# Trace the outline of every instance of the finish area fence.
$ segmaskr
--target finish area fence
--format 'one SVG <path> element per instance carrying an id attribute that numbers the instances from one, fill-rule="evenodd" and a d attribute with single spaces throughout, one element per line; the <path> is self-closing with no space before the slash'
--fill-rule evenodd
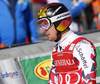
<path id="1" fill-rule="evenodd" d="M 50 60 L 50 56 L 53 46 L 57 43 L 53 42 L 52 42 L 45 40 L 46 41 L 42 41 L 38 43 L 34 43 L 18 45 L 8 46 L 10 47 L 0 49 L 0 84 L 48 84 L 49 76 L 50 64 L 51 58 Z M 99 62 L 100 58 L 100 31 L 91 31 L 93 32 L 89 32 L 81 33 L 80 35 L 85 37 L 93 42 L 96 48 L 97 54 L 97 59 L 96 57 L 97 63 L 97 75 L 96 80 L 97 84 L 100 84 L 100 60 Z"/>

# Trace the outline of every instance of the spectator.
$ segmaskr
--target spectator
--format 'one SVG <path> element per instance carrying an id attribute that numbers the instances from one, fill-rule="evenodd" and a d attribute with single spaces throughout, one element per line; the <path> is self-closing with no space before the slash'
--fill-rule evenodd
<path id="1" fill-rule="evenodd" d="M 72 17 L 73 20 L 72 21 L 73 21 L 70 27 L 72 31 L 74 31 L 74 32 L 79 32 L 80 31 L 79 26 L 80 26 L 80 21 L 79 21 L 79 17 L 77 17 L 81 15 L 82 10 L 84 10 L 87 7 L 88 4 L 90 4 L 92 2 L 92 0 L 77 0 L 77 1 L 76 0 L 47 0 L 48 3 L 52 3 L 53 2 L 63 3 L 64 5 L 68 7 L 69 10 L 70 10 Z M 74 28 L 72 26 L 74 26 Z M 75 1 L 76 1 L 76 4 Z M 78 19 L 77 18 L 78 18 Z M 77 19 L 77 20 L 76 20 Z"/>
<path id="2" fill-rule="evenodd" d="M 4 43 L 7 46 L 14 44 L 25 43 L 30 42 L 28 41 L 34 42 L 38 42 L 39 40 L 38 36 L 37 27 L 32 14 L 29 6 L 28 0 L 0 0 L 0 44 Z"/>
<path id="3" fill-rule="evenodd" d="M 32 12 L 34 16 L 35 21 L 37 21 L 37 17 L 38 11 L 41 7 L 47 4 L 47 1 L 45 0 L 29 0 L 30 5 Z M 38 26 L 38 24 L 36 24 L 38 28 L 38 31 L 39 35 L 41 36 L 42 33 L 39 27 Z"/>

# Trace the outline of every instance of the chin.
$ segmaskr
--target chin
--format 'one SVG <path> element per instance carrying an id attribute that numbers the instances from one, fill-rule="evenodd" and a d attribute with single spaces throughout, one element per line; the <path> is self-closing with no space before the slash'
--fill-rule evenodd
<path id="1" fill-rule="evenodd" d="M 48 41 L 52 41 L 54 40 L 50 40 Z"/>
<path id="2" fill-rule="evenodd" d="M 57 39 L 55 38 L 50 38 L 52 39 L 48 38 L 49 41 L 55 41 Z"/>
<path id="3" fill-rule="evenodd" d="M 56 41 L 53 39 L 49 39 L 49 41 Z"/>

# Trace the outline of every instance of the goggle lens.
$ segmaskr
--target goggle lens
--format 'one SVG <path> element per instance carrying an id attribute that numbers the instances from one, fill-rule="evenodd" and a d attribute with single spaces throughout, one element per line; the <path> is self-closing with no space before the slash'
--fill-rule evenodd
<path id="1" fill-rule="evenodd" d="M 44 30 L 47 30 L 48 29 L 50 25 L 48 20 L 46 19 L 40 19 L 38 22 L 40 28 Z"/>

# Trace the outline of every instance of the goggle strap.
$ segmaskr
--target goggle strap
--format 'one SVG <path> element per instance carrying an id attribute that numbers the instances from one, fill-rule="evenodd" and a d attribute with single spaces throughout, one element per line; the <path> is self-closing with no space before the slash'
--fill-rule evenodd
<path id="1" fill-rule="evenodd" d="M 71 16 L 70 12 L 68 11 L 69 12 L 65 12 L 61 14 L 51 17 L 50 19 L 52 23 L 63 19 Z"/>

